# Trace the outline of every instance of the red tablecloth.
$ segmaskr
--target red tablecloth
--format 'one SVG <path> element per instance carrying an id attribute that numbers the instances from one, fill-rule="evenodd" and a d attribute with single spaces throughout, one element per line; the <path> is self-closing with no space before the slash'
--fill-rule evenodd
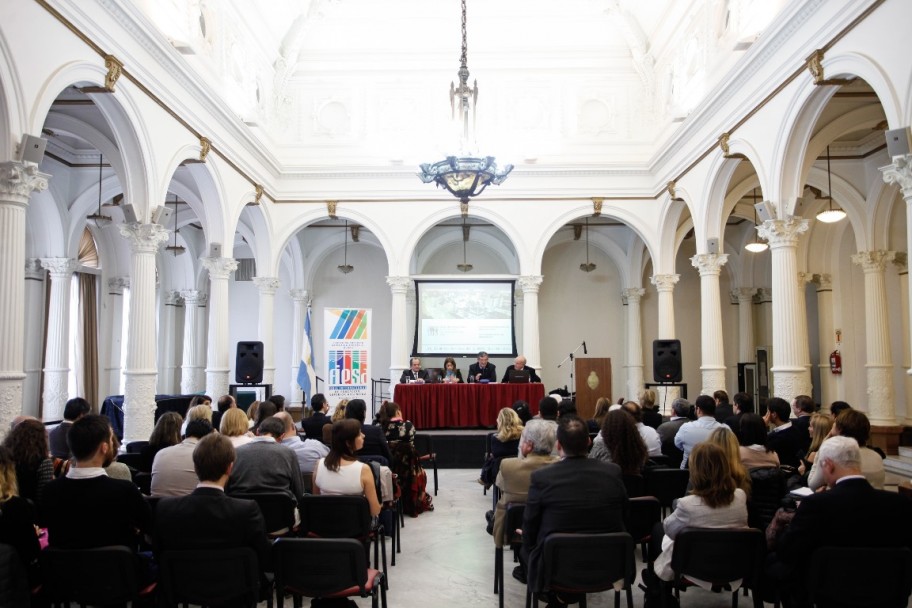
<path id="1" fill-rule="evenodd" d="M 529 403 L 533 414 L 537 413 L 538 403 L 544 395 L 543 383 L 504 384 L 496 383 L 489 384 L 461 383 L 457 384 L 397 384 L 394 390 L 394 400 L 400 405 L 405 419 L 412 421 L 418 430 L 460 427 L 494 427 L 499 409 L 513 405 L 516 400 L 523 400 Z"/>

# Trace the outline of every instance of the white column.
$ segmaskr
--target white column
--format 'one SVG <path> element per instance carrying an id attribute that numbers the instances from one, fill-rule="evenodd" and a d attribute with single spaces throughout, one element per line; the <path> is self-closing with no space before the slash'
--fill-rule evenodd
<path id="1" fill-rule="evenodd" d="M 808 319 L 806 292 L 807 284 L 812 281 L 813 277 L 812 273 L 802 272 L 797 272 L 797 300 L 799 329 L 797 336 L 799 340 L 799 352 L 807 353 L 807 365 L 809 377 L 811 369 L 810 354 L 808 332 Z M 812 393 L 806 393 L 808 396 Z"/>
<path id="2" fill-rule="evenodd" d="M 523 295 L 523 354 L 527 360 L 527 364 L 534 369 L 541 370 L 540 338 L 538 297 L 540 286 L 543 280 L 543 276 L 537 275 L 525 275 L 519 277 L 519 282 Z"/>
<path id="3" fill-rule="evenodd" d="M 199 357 L 201 349 L 199 343 L 201 338 L 199 304 L 202 294 L 197 290 L 181 290 L 179 294 L 184 303 L 184 326 L 181 363 L 181 375 L 180 392 L 185 395 L 200 391 L 205 387 L 204 376 L 204 366 Z"/>
<path id="4" fill-rule="evenodd" d="M 179 383 L 178 374 L 178 351 L 179 347 L 178 316 L 183 314 L 183 302 L 180 296 L 180 291 L 171 290 L 164 293 L 159 326 L 159 330 L 161 350 L 160 355 L 161 364 L 158 385 L 160 394 L 173 394 L 178 392 Z"/>
<path id="5" fill-rule="evenodd" d="M 906 203 L 907 252 L 912 252 L 912 154 L 907 154 L 902 156 L 894 158 L 892 164 L 880 168 L 885 182 L 889 184 L 896 184 L 901 190 L 902 196 Z M 907 306 L 912 306 L 912 291 L 907 298 Z M 912 376 L 912 368 L 907 368 L 907 374 Z M 910 290 L 912 290 L 912 282 L 907 281 Z M 908 309 L 910 317 L 912 315 L 912 309 Z M 912 321 L 908 327 L 912 332 Z"/>
<path id="6" fill-rule="evenodd" d="M 871 424 L 875 426 L 891 426 L 896 424 L 893 379 L 893 371 L 886 298 L 885 269 L 887 262 L 892 260 L 895 254 L 891 251 L 877 250 L 860 252 L 852 256 L 852 261 L 863 268 L 865 283 L 865 306 L 866 364 L 868 407 L 868 414 Z"/>
<path id="7" fill-rule="evenodd" d="M 755 346 L 753 316 L 753 298 L 757 290 L 752 287 L 742 287 L 732 291 L 732 296 L 736 299 L 738 304 L 739 336 L 739 349 L 738 362 L 743 363 L 753 362 L 755 359 Z"/>
<path id="8" fill-rule="evenodd" d="M 709 253 L 696 255 L 691 258 L 692 265 L 699 271 L 701 281 L 701 358 L 702 394 L 712 395 L 716 390 L 726 390 L 725 372 L 721 301 L 719 283 L 719 277 L 722 267 L 727 262 L 728 254 L 718 254 Z"/>
<path id="9" fill-rule="evenodd" d="M 408 277 L 400 276 L 387 276 L 386 280 L 392 292 L 391 319 L 391 345 L 390 370 L 391 388 L 398 379 L 403 371 L 409 367 L 408 361 L 409 355 L 406 343 L 406 295 L 411 281 Z"/>
<path id="10" fill-rule="evenodd" d="M 622 298 L 627 311 L 626 334 L 626 379 L 627 383 L 626 394 L 633 398 L 643 389 L 644 385 L 641 307 L 641 300 L 645 293 L 645 289 L 636 287 L 622 289 Z"/>
<path id="11" fill-rule="evenodd" d="M 194 392 L 205 390 L 205 370 L 207 365 L 208 351 L 209 313 L 209 293 L 200 291 L 197 302 L 196 311 L 196 331 L 194 341 L 194 360 L 200 369 L 197 387 Z"/>
<path id="12" fill-rule="evenodd" d="M 47 189 L 49 175 L 40 172 L 37 166 L 18 162 L 0 162 L 0 336 L 4 336 L 0 342 L 0 433 L 5 433 L 12 419 L 22 412 L 24 371 L 25 279 L 26 212 L 31 193 Z"/>
<path id="13" fill-rule="evenodd" d="M 658 339 L 675 339 L 676 335 L 675 323 L 673 290 L 680 278 L 680 274 L 660 274 L 651 276 L 651 283 L 656 287 L 658 295 Z M 663 415 L 667 415 L 670 411 L 673 400 L 679 397 L 682 391 L 677 387 L 657 387 L 657 395 Z M 636 395 L 630 395 L 631 400 Z"/>
<path id="14" fill-rule="evenodd" d="M 71 258 L 41 258 L 42 267 L 48 270 L 51 282 L 47 329 L 47 338 L 45 358 L 43 398 L 43 420 L 62 420 L 64 406 L 69 397 L 68 388 L 70 332 L 69 324 L 71 279 L 77 265 L 76 260 Z"/>
<path id="15" fill-rule="evenodd" d="M 768 241 L 771 249 L 772 275 L 772 289 L 775 296 L 772 303 L 773 365 L 770 369 L 773 375 L 773 395 L 791 402 L 794 397 L 801 394 L 810 395 L 809 353 L 807 347 L 806 324 L 798 317 L 806 315 L 806 310 L 800 310 L 797 275 L 797 245 L 799 236 L 808 230 L 808 220 L 792 216 L 786 219 L 768 220 L 758 227 L 758 235 Z M 803 326 L 806 335 L 799 336 Z"/>
<path id="16" fill-rule="evenodd" d="M 258 338 L 264 345 L 264 361 L 263 384 L 274 384 L 275 374 L 274 314 L 275 294 L 280 285 L 279 279 L 274 277 L 255 277 L 253 281 L 259 291 L 258 332 Z"/>
<path id="17" fill-rule="evenodd" d="M 232 258 L 219 258 L 209 257 L 200 259 L 210 275 L 209 304 L 208 345 L 206 371 L 206 393 L 214 400 L 227 393 L 229 387 L 230 355 L 228 335 L 229 331 L 229 313 L 228 280 L 230 273 L 237 269 L 238 261 Z"/>
<path id="18" fill-rule="evenodd" d="M 148 439 L 154 427 L 155 389 L 157 381 L 156 308 L 156 255 L 160 247 L 168 238 L 168 231 L 158 224 L 129 223 L 119 225 L 121 235 L 128 240 L 132 250 L 130 284 L 131 293 L 129 310 L 125 380 L 124 407 L 124 443 Z"/>
<path id="19" fill-rule="evenodd" d="M 40 416 L 40 391 L 43 347 L 44 341 L 45 281 L 46 273 L 38 258 L 29 258 L 25 264 L 25 287 L 24 368 L 25 376 L 22 393 L 22 414 L 36 417 Z"/>
<path id="20" fill-rule="evenodd" d="M 107 362 L 105 369 L 105 387 L 103 391 L 110 395 L 121 394 L 121 383 L 123 346 L 122 342 L 123 330 L 123 314 L 124 302 L 123 298 L 124 290 L 130 287 L 130 277 L 115 277 L 107 280 L 108 289 L 106 298 L 107 308 L 107 314 L 103 315 L 103 321 L 107 326 L 108 343 Z"/>
<path id="21" fill-rule="evenodd" d="M 289 397 L 289 403 L 304 406 L 303 399 L 303 392 L 297 381 L 301 360 L 303 356 L 303 348 L 306 314 L 309 297 L 307 290 L 299 289 L 291 289 L 290 293 L 293 303 L 293 312 L 292 327 L 293 325 L 291 368 L 291 379 Z"/>
<path id="22" fill-rule="evenodd" d="M 820 361 L 818 365 L 821 384 L 821 400 L 824 407 L 828 409 L 829 404 L 836 399 L 839 394 L 839 387 L 838 376 L 831 373 L 829 365 L 829 354 L 836 349 L 834 320 L 833 301 L 832 279 L 830 274 L 813 274 L 813 280 L 816 285 L 819 347 Z"/>
<path id="23" fill-rule="evenodd" d="M 909 326 L 910 322 L 909 311 L 909 293 L 908 256 L 907 252 L 896 252 L 893 262 L 897 267 L 900 285 L 901 311 L 901 321 L 903 340 L 903 359 L 901 363 L 903 369 L 909 369 L 912 356 L 910 349 L 910 335 Z M 912 378 L 907 373 L 904 377 L 904 396 L 897 397 L 897 402 L 906 403 L 905 410 L 905 419 L 902 423 L 908 426 L 912 425 L 912 409 L 909 402 L 912 397 Z"/>

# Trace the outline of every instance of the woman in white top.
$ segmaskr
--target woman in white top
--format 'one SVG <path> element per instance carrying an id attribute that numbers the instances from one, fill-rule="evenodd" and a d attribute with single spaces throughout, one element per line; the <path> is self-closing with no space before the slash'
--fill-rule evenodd
<path id="1" fill-rule="evenodd" d="M 381 508 L 377 495 L 374 478 L 369 466 L 357 460 L 355 453 L 363 447 L 364 439 L 360 422 L 354 419 L 345 419 L 333 423 L 331 448 L 329 454 L 318 461 L 313 474 L 313 494 L 318 495 L 364 495 L 367 499 L 372 517 L 379 515 Z"/>

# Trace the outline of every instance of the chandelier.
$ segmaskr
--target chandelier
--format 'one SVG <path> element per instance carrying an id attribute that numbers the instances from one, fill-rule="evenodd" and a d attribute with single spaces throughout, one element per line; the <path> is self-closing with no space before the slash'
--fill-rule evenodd
<path id="1" fill-rule="evenodd" d="M 846 217 L 846 213 L 843 209 L 833 206 L 831 179 L 830 156 L 829 144 L 826 149 L 827 155 L 827 166 L 828 192 L 827 196 L 819 198 L 827 200 L 828 204 L 827 208 L 818 213 L 816 217 L 819 221 L 826 223 L 834 223 L 840 221 Z"/>
<path id="2" fill-rule="evenodd" d="M 746 250 L 753 253 L 759 253 L 768 249 L 768 244 L 759 240 L 759 235 L 755 232 L 758 224 L 758 216 L 756 208 L 754 208 L 754 227 L 755 233 L 753 241 L 746 244 L 744 248 Z M 758 198 L 756 191 L 754 187 L 752 195 L 752 200 L 755 205 Z"/>
<path id="3" fill-rule="evenodd" d="M 99 159 L 98 197 L 98 202 L 97 211 L 87 216 L 87 220 L 98 228 L 103 228 L 112 222 L 112 217 L 102 213 L 102 205 L 101 201 L 102 197 L 102 181 L 103 159 L 103 155 L 99 154 Z"/>
<path id="4" fill-rule="evenodd" d="M 342 274 L 347 274 L 351 273 L 354 269 L 353 265 L 348 264 L 347 259 L 348 228 L 348 222 L 349 221 L 345 220 L 344 237 L 344 261 L 342 265 L 338 265 L 337 268 Z"/>
<path id="5" fill-rule="evenodd" d="M 469 72 L 467 64 L 466 0 L 462 0 L 461 5 L 462 26 L 461 30 L 462 40 L 458 88 L 451 81 L 450 90 L 450 102 L 454 118 L 458 117 L 462 130 L 461 142 L 462 154 L 458 156 L 449 156 L 439 162 L 421 164 L 419 178 L 425 183 L 435 182 L 438 187 L 444 188 L 460 200 L 462 204 L 467 204 L 470 198 L 480 195 L 489 184 L 500 185 L 514 168 L 510 163 L 499 169 L 493 156 L 478 156 L 471 153 L 470 120 L 474 132 L 475 112 L 478 94 L 477 79 L 470 88 L 468 84 Z"/>

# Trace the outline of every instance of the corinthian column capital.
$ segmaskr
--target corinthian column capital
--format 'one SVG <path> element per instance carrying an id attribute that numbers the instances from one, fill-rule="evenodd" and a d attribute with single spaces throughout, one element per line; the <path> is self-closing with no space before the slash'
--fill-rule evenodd
<path id="1" fill-rule="evenodd" d="M 280 280 L 275 277 L 254 277 L 253 281 L 261 294 L 270 295 L 274 295 L 280 286 Z"/>
<path id="2" fill-rule="evenodd" d="M 895 184 L 900 187 L 903 197 L 907 203 L 912 203 L 912 154 L 907 154 L 895 158 L 891 164 L 880 168 L 884 181 L 888 184 Z"/>
<path id="3" fill-rule="evenodd" d="M 52 279 L 69 278 L 75 270 L 77 266 L 77 260 L 70 258 L 40 258 L 42 267 L 49 271 L 49 274 Z"/>
<path id="4" fill-rule="evenodd" d="M 728 254 L 721 254 L 707 253 L 705 254 L 697 254 L 691 258 L 691 262 L 694 268 L 698 269 L 700 276 L 719 275 L 728 258 Z"/>
<path id="5" fill-rule="evenodd" d="M 877 250 L 875 251 L 863 251 L 852 255 L 852 262 L 862 268 L 864 273 L 884 272 L 888 262 L 893 260 L 895 253 L 891 251 Z"/>
<path id="6" fill-rule="evenodd" d="M 540 275 L 525 275 L 519 277 L 519 282 L 521 289 L 524 294 L 531 293 L 538 293 L 544 277 Z"/>
<path id="7" fill-rule="evenodd" d="M 621 291 L 623 304 L 627 305 L 631 304 L 638 305 L 645 293 L 645 289 L 641 288 L 632 287 L 630 288 L 626 288 Z"/>
<path id="8" fill-rule="evenodd" d="M 25 204 L 33 192 L 46 190 L 48 186 L 48 180 L 51 175 L 40 172 L 37 166 L 29 163 L 9 161 L 0 163 L 0 199 Z"/>
<path id="9" fill-rule="evenodd" d="M 673 291 L 674 287 L 680 279 L 680 274 L 660 274 L 658 275 L 653 275 L 650 280 L 652 284 L 656 287 L 658 292 L 669 292 Z"/>
<path id="10" fill-rule="evenodd" d="M 134 253 L 156 253 L 162 244 L 167 241 L 169 232 L 160 224 L 134 223 L 119 224 L 120 235 L 129 241 L 131 249 Z"/>
<path id="11" fill-rule="evenodd" d="M 230 273 L 235 271 L 238 266 L 238 261 L 232 258 L 218 257 L 205 257 L 200 259 L 203 266 L 208 272 L 211 280 L 227 280 Z"/>
<path id="12" fill-rule="evenodd" d="M 409 285 L 411 284 L 411 280 L 409 277 L 401 276 L 386 276 L 386 282 L 390 287 L 393 294 L 405 295 L 407 293 Z"/>
<path id="13" fill-rule="evenodd" d="M 767 220 L 757 228 L 759 236 L 768 241 L 771 248 L 775 249 L 781 247 L 793 247 L 797 246 L 799 236 L 809 229 L 809 223 L 807 219 L 791 216 L 785 219 L 781 219 Z"/>

